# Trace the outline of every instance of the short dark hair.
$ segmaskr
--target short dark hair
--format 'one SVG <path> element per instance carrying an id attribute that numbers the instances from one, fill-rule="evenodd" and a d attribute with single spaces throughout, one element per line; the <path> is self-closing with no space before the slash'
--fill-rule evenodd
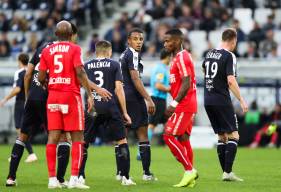
<path id="1" fill-rule="evenodd" d="M 177 28 L 174 28 L 169 30 L 164 34 L 174 36 L 183 37 L 183 34 L 181 30 Z"/>
<path id="2" fill-rule="evenodd" d="M 169 58 L 171 54 L 164 49 L 163 48 L 160 52 L 160 58 L 161 60 L 167 58 L 168 56 Z"/>
<path id="3" fill-rule="evenodd" d="M 227 28 L 229 29 L 225 29 L 222 34 L 222 41 L 230 41 L 237 38 L 237 33 L 235 29 L 233 28 Z"/>
<path id="4" fill-rule="evenodd" d="M 133 29 L 129 31 L 127 37 L 129 38 L 132 34 L 132 33 L 136 32 L 137 33 L 142 33 L 143 35 L 144 31 L 142 29 L 138 28 L 133 28 Z"/>
<path id="5" fill-rule="evenodd" d="M 112 46 L 110 42 L 105 40 L 101 40 L 99 41 L 95 44 L 96 52 L 102 52 L 107 51 L 107 50 L 112 48 Z"/>
<path id="6" fill-rule="evenodd" d="M 18 57 L 18 59 L 22 64 L 26 66 L 28 64 L 29 60 L 29 55 L 25 53 L 20 53 Z"/>
<path id="7" fill-rule="evenodd" d="M 74 23 L 70 22 L 72 30 L 72 35 L 74 35 L 78 33 L 78 29 L 76 25 Z"/>

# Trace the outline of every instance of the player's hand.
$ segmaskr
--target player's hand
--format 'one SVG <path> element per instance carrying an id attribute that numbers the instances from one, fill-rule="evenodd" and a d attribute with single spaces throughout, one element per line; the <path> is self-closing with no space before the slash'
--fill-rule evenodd
<path id="1" fill-rule="evenodd" d="M 125 125 L 131 125 L 132 123 L 130 116 L 126 113 L 124 114 L 123 115 L 125 123 Z"/>
<path id="2" fill-rule="evenodd" d="M 103 88 L 98 88 L 100 89 L 96 90 L 97 94 L 101 96 L 103 100 L 107 101 L 111 99 L 112 95 L 109 91 Z"/>
<path id="3" fill-rule="evenodd" d="M 170 115 L 171 117 L 173 113 L 174 113 L 175 109 L 173 106 L 169 105 L 165 112 L 165 114 L 169 119 Z"/>
<path id="4" fill-rule="evenodd" d="M 155 106 L 154 101 L 153 103 L 152 99 L 151 99 L 147 101 L 147 104 L 148 112 L 151 116 L 152 115 L 154 114 L 156 109 Z"/>
<path id="5" fill-rule="evenodd" d="M 88 97 L 87 102 L 88 106 L 88 110 L 87 110 L 89 114 L 92 109 L 94 105 L 94 98 L 92 94 L 89 96 Z"/>
<path id="6" fill-rule="evenodd" d="M 248 111 L 248 106 L 246 102 L 245 102 L 243 98 L 240 99 L 240 103 L 243 113 L 244 113 Z"/>

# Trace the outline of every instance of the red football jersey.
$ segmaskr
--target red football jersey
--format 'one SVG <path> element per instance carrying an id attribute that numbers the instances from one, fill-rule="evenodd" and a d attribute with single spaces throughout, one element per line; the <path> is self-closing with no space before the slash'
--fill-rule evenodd
<path id="1" fill-rule="evenodd" d="M 56 91 L 71 92 L 80 93 L 80 84 L 76 75 L 75 67 L 79 66 L 83 66 L 83 63 L 81 55 L 81 48 L 77 45 L 70 42 L 66 42 L 56 42 L 42 50 L 42 54 L 40 60 L 39 70 L 49 70 L 49 82 L 48 87 L 49 91 Z"/>
<path id="2" fill-rule="evenodd" d="M 181 87 L 182 83 L 182 77 L 185 77 L 190 76 L 191 84 L 189 89 L 186 95 L 181 101 L 176 108 L 175 112 L 190 112 L 194 113 L 197 112 L 197 105 L 196 86 L 196 82 L 194 66 L 190 54 L 185 50 L 183 50 L 176 55 L 172 61 L 172 63 L 170 69 L 170 82 L 171 88 L 170 92 L 173 99 L 175 99 Z"/>

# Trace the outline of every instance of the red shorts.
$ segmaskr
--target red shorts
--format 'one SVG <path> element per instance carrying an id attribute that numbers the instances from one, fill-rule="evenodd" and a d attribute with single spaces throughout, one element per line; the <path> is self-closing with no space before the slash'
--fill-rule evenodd
<path id="1" fill-rule="evenodd" d="M 174 112 L 170 118 L 168 120 L 165 126 L 165 133 L 168 134 L 175 135 L 179 136 L 185 134 L 183 133 L 187 133 L 189 136 L 191 133 L 193 121 L 195 115 L 194 113 L 186 112 Z"/>
<path id="2" fill-rule="evenodd" d="M 80 131 L 84 130 L 84 113 L 83 111 L 81 95 L 76 93 L 70 92 L 64 92 L 50 91 L 48 96 L 47 105 L 48 131 L 53 130 L 76 131 Z"/>

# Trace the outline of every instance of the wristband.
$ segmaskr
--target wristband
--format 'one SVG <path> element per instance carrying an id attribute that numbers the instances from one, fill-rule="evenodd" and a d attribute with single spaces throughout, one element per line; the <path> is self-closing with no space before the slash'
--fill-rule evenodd
<path id="1" fill-rule="evenodd" d="M 174 100 L 169 104 L 173 107 L 176 108 L 178 104 L 179 103 L 175 100 Z"/>

